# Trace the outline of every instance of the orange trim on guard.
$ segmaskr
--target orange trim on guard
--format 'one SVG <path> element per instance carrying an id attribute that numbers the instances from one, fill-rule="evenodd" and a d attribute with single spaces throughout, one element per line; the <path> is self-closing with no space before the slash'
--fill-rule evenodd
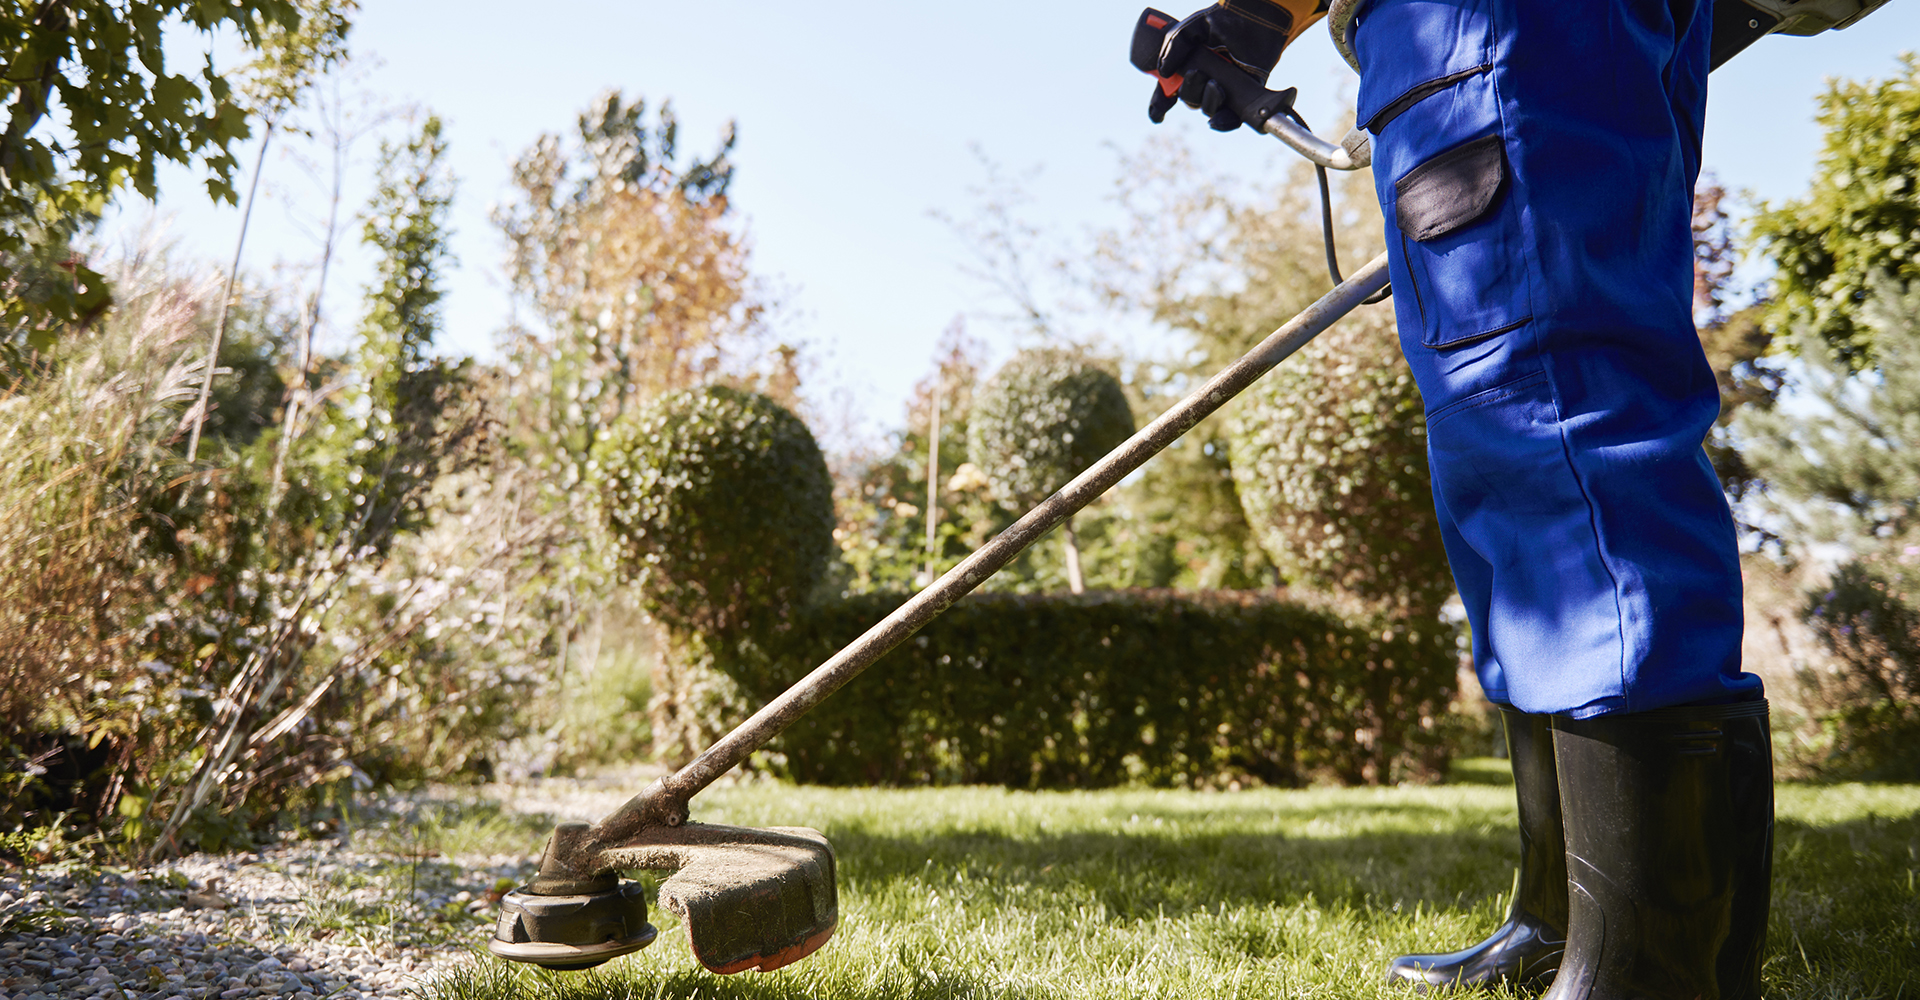
<path id="1" fill-rule="evenodd" d="M 756 968 L 763 972 L 770 972 L 806 957 L 819 949 L 830 939 L 837 927 L 837 921 L 819 933 L 788 946 L 771 955 L 756 955 L 721 966 L 715 966 L 708 963 L 696 953 L 702 964 L 712 972 L 721 975 L 729 975 Z"/>
<path id="2" fill-rule="evenodd" d="M 1184 81 L 1184 74 L 1165 76 L 1154 74 L 1159 81 L 1160 88 L 1165 96 L 1172 97 L 1177 95 Z"/>

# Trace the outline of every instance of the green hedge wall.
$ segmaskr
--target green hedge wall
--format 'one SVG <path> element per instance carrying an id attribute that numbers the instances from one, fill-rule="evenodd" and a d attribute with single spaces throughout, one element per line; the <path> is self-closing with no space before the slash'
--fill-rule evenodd
<path id="1" fill-rule="evenodd" d="M 1248 778 L 1280 786 L 1328 779 L 1351 784 L 1430 779 L 1445 770 L 1446 747 L 1439 723 L 1453 694 L 1457 663 L 1453 638 L 1439 627 L 1420 635 L 1399 626 L 1344 622 L 1334 615 L 1256 593 L 1133 591 L 1066 595 L 976 595 L 965 599 L 796 723 L 774 745 L 773 765 L 803 783 L 892 785 L 982 783 L 1021 788 L 1107 786 L 1128 783 L 1213 787 Z M 715 662 L 761 704 L 906 600 L 902 595 L 875 594 L 814 606 L 791 618 L 772 648 L 717 656 Z"/>

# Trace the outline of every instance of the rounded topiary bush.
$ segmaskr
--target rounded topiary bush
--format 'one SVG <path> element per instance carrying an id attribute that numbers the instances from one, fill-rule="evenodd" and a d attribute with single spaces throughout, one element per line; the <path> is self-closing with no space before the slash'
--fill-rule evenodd
<path id="1" fill-rule="evenodd" d="M 1000 368 L 975 394 L 968 424 L 968 459 L 984 472 L 1005 504 L 1024 510 L 1056 491 L 1135 432 L 1133 416 L 1123 388 L 1112 374 L 1075 351 L 1047 348 L 1022 351 Z"/>
<path id="2" fill-rule="evenodd" d="M 625 571 L 639 584 L 643 606 L 669 629 L 713 642 L 782 620 L 820 583 L 834 549 L 832 483 L 822 452 L 800 418 L 764 396 L 717 385 L 666 395 L 616 421 L 594 446 L 593 459 L 609 526 L 621 545 Z"/>
<path id="3" fill-rule="evenodd" d="M 1289 584 L 1423 615 L 1435 612 L 1453 590 L 1431 494 L 1423 404 L 1410 372 L 1399 357 L 1390 315 L 1384 309 L 1365 311 L 1330 329 L 1255 385 L 1240 399 L 1229 429 L 1231 467 L 1244 512 L 1260 544 Z"/>
<path id="4" fill-rule="evenodd" d="M 1027 509 L 1055 492 L 1133 433 L 1134 425 L 1130 406 L 1118 379 L 1077 351 L 1033 348 L 1015 355 L 975 394 L 968 427 L 968 459 L 984 473 L 1001 503 L 1015 510 Z M 1073 518 L 1066 519 L 1062 532 L 1069 589 L 1076 594 L 1085 590 Z"/>

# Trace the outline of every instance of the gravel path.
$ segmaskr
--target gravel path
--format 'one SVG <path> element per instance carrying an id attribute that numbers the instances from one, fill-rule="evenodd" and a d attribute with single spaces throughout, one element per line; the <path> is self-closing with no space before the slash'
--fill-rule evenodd
<path id="1" fill-rule="evenodd" d="M 488 935 L 497 885 L 524 880 L 534 869 L 532 856 L 414 860 L 339 850 L 310 842 L 248 855 L 196 856 L 134 872 L 63 866 L 0 876 L 0 1000 L 42 1000 L 55 997 L 228 1000 L 245 997 L 366 998 L 399 995 L 442 968 L 471 960 Z"/>
<path id="2" fill-rule="evenodd" d="M 304 841 L 251 853 L 196 855 L 142 869 L 105 868 L 75 864 L 0 871 L 0 1000 L 47 1000 L 70 997 L 115 1000 L 237 1000 L 246 997 L 357 1000 L 404 995 L 446 969 L 478 959 L 490 934 L 500 893 L 533 876 L 537 853 L 441 856 L 342 849 L 335 841 Z M 643 768 L 589 779 L 552 779 L 482 788 L 479 794 L 510 814 L 594 820 L 616 807 L 658 772 Z M 472 790 L 462 793 L 433 792 L 385 803 L 382 822 L 401 829 L 422 805 L 472 799 Z M 496 847 L 537 852 L 539 837 L 515 834 Z"/>

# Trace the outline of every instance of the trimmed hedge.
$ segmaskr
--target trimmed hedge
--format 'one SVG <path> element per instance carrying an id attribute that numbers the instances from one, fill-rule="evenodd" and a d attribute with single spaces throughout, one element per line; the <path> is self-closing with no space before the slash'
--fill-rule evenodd
<path id="1" fill-rule="evenodd" d="M 1351 784 L 1431 779 L 1445 770 L 1446 747 L 1439 722 L 1453 693 L 1457 662 L 1453 637 L 1438 626 L 1417 635 L 1400 626 L 1352 624 L 1326 613 L 1253 592 L 1127 591 L 1080 595 L 976 595 L 965 599 L 792 726 L 774 746 L 773 765 L 803 783 L 896 785 L 986 783 L 1019 788 L 1108 786 L 1127 783 L 1199 787 L 1249 779 L 1280 786 L 1329 779 Z M 757 703 L 766 701 L 905 601 L 904 595 L 876 593 L 802 610 L 776 638 L 777 648 L 720 656 L 716 661 Z"/>

